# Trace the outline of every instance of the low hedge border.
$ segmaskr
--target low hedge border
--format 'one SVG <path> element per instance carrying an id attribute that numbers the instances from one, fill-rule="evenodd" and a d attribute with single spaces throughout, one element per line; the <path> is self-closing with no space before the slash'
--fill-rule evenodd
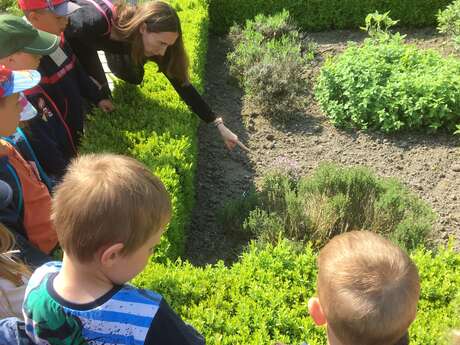
<path id="1" fill-rule="evenodd" d="M 288 240 L 283 240 L 277 246 L 267 245 L 260 247 L 254 245 L 242 256 L 241 260 L 229 268 L 221 262 L 213 266 L 195 267 L 189 263 L 179 261 L 165 265 L 153 263 L 133 282 L 139 286 L 161 292 L 176 311 L 184 318 L 205 335 L 208 345 L 253 344 L 273 344 L 274 340 L 293 345 L 306 341 L 311 345 L 327 345 L 324 329 L 316 328 L 307 311 L 308 299 L 315 294 L 316 278 L 317 272 L 315 251 L 308 245 L 297 251 Z M 417 317 L 409 330 L 412 345 L 448 345 L 448 330 L 460 326 L 460 295 L 458 289 L 460 285 L 460 255 L 451 248 L 440 248 L 436 254 L 421 248 L 413 251 L 411 256 L 418 267 L 421 280 L 421 295 Z"/>
<path id="2" fill-rule="evenodd" d="M 207 0 L 209 4 L 210 19 L 211 23 L 210 30 L 216 34 L 225 34 L 234 23 L 243 24 L 245 20 L 254 18 L 258 14 L 271 15 L 287 9 L 296 23 L 305 31 L 318 31 L 330 29 L 344 29 L 359 28 L 363 23 L 363 19 L 369 13 L 377 11 L 382 13 L 390 11 L 393 18 L 399 18 L 401 26 L 419 27 L 436 25 L 436 15 L 439 10 L 444 8 L 453 1 L 449 0 L 370 0 L 366 1 L 361 0 L 252 0 Z"/>
<path id="3" fill-rule="evenodd" d="M 172 198 L 173 210 L 173 218 L 160 245 L 156 251 L 156 258 L 160 260 L 166 258 L 175 259 L 183 253 L 186 235 L 185 230 L 190 218 L 194 197 L 194 178 L 197 155 L 197 146 L 196 133 L 198 121 L 162 74 L 157 72 L 157 66 L 151 62 L 146 68 L 145 78 L 141 86 L 137 87 L 121 82 L 116 85 L 114 92 L 114 103 L 117 110 L 107 115 L 97 110 L 89 117 L 81 152 L 112 152 L 131 156 L 143 162 L 163 181 Z M 177 10 L 182 23 L 185 44 L 190 58 L 192 82 L 199 90 L 203 92 L 205 60 L 207 49 L 208 23 L 208 11 L 206 3 L 201 0 L 182 0 L 170 2 Z"/>

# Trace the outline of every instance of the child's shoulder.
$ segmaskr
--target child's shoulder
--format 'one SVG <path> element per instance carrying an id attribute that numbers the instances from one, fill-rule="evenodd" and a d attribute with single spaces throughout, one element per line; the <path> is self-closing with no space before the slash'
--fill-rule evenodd
<path id="1" fill-rule="evenodd" d="M 54 74 L 63 69 L 67 72 L 74 67 L 76 61 L 76 57 L 69 43 L 62 37 L 59 47 L 52 53 L 46 56 L 42 57 L 39 67 L 37 69 L 42 76 L 41 85 L 48 84 L 53 84 L 62 78 L 60 78 Z"/>
<path id="2" fill-rule="evenodd" d="M 62 266 L 62 262 L 56 261 L 50 261 L 37 268 L 33 273 L 29 280 L 27 291 L 39 285 L 43 280 L 43 279 L 51 274 L 59 272 Z"/>
<path id="3" fill-rule="evenodd" d="M 160 294 L 152 291 L 138 288 L 128 284 L 124 284 L 112 298 L 113 301 L 117 301 L 126 305 L 129 305 L 133 308 L 137 308 L 141 306 L 149 306 L 149 309 L 154 308 L 156 312 L 159 307 L 163 298 Z"/>

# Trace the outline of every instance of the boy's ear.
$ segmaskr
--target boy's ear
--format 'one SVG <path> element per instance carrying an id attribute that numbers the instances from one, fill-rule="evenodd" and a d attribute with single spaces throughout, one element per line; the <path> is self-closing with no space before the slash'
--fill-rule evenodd
<path id="1" fill-rule="evenodd" d="M 0 65 L 5 65 L 10 69 L 15 69 L 8 66 L 13 65 L 14 65 L 14 63 L 17 59 L 18 53 L 20 52 L 16 52 L 11 54 L 10 55 L 0 59 Z"/>
<path id="2" fill-rule="evenodd" d="M 106 267 L 113 267 L 118 262 L 117 259 L 121 256 L 121 252 L 124 248 L 124 244 L 122 243 L 116 243 L 104 249 L 102 249 L 99 255 L 100 261 L 101 264 Z"/>
<path id="3" fill-rule="evenodd" d="M 27 13 L 26 17 L 29 22 L 33 24 L 37 21 L 37 19 L 38 15 L 36 11 L 31 11 Z"/>
<path id="4" fill-rule="evenodd" d="M 317 326 L 322 326 L 326 324 L 327 322 L 322 308 L 319 300 L 317 297 L 310 298 L 308 303 L 308 307 L 309 313 L 313 320 Z"/>

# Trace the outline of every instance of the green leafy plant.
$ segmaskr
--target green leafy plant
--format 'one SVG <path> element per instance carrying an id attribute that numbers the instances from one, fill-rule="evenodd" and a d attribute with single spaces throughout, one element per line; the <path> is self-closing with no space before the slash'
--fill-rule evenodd
<path id="1" fill-rule="evenodd" d="M 413 46 L 405 44 L 402 36 L 398 34 L 381 33 L 367 40 L 361 46 L 351 43 L 343 54 L 328 60 L 322 68 L 315 89 L 316 99 L 333 124 L 340 127 L 351 127 L 380 130 L 386 133 L 404 130 L 419 130 L 433 132 L 444 128 L 452 132 L 459 119 L 460 109 L 460 62 L 453 57 L 445 58 L 433 50 L 421 50 Z"/>
<path id="2" fill-rule="evenodd" d="M 226 267 L 222 262 L 204 267 L 195 267 L 189 263 L 180 261 L 164 265 L 154 263 L 133 281 L 138 286 L 160 292 L 178 313 L 205 336 L 207 344 L 214 345 L 247 344 L 251 345 L 272 344 L 277 340 L 287 344 L 299 344 L 306 341 L 311 345 L 327 345 L 325 329 L 316 327 L 308 314 L 307 303 L 309 298 L 316 294 L 316 254 L 311 245 L 306 245 L 300 248 L 283 239 L 275 246 L 268 244 L 260 245 L 252 244 L 249 250 L 243 254 L 240 260 L 230 267 Z M 460 255 L 450 248 L 440 248 L 436 254 L 423 249 L 417 249 L 411 255 L 419 269 L 421 280 L 421 295 L 417 316 L 409 331 L 411 345 L 449 345 L 447 334 L 452 328 L 459 327 L 460 313 L 460 295 L 458 289 L 460 285 Z"/>
<path id="3" fill-rule="evenodd" d="M 456 127 L 456 132 L 455 130 L 454 134 L 460 135 L 460 124 L 457 124 Z"/>
<path id="4" fill-rule="evenodd" d="M 194 197 L 194 178 L 196 163 L 196 136 L 197 120 L 163 75 L 157 72 L 157 66 L 152 63 L 146 66 L 146 75 L 140 88 L 121 82 L 117 83 L 114 93 L 115 111 L 108 116 L 98 111 L 93 114 L 88 122 L 82 146 L 83 152 L 113 152 L 132 156 L 146 164 L 165 184 L 172 199 L 174 216 L 156 252 L 156 260 L 173 259 L 182 255 L 186 237 L 185 232 L 191 213 Z M 203 91 L 205 59 L 207 49 L 208 21 L 207 8 L 201 0 L 182 0 L 171 2 L 177 9 L 183 28 L 185 44 L 190 58 L 192 82 Z"/>
<path id="5" fill-rule="evenodd" d="M 291 23 L 288 11 L 284 11 L 272 17 L 268 17 L 261 15 L 257 16 L 253 21 L 248 21 L 244 28 L 237 26 L 233 27 L 230 34 L 230 38 L 234 46 L 234 50 L 227 55 L 231 73 L 239 80 L 244 92 L 244 103 L 245 111 L 252 113 L 258 113 L 278 122 L 285 123 L 303 110 L 306 102 L 308 62 L 313 56 L 313 45 L 304 45 L 299 33 Z"/>
<path id="6" fill-rule="evenodd" d="M 248 216 L 251 210 L 254 209 L 257 204 L 257 194 L 254 187 L 251 187 L 248 191 L 244 192 L 239 198 L 231 200 L 226 202 L 222 208 L 218 210 L 217 217 L 222 227 L 227 231 L 234 231 L 240 227 Z"/>
<path id="7" fill-rule="evenodd" d="M 232 212 L 227 211 L 221 221 L 225 224 L 237 225 L 235 229 L 248 231 L 260 241 L 275 243 L 282 237 L 298 241 L 311 241 L 315 247 L 321 247 L 333 236 L 350 230 L 365 229 L 380 233 L 407 249 L 412 249 L 427 243 L 427 238 L 435 218 L 434 212 L 421 200 L 394 179 L 380 179 L 366 168 L 343 168 L 329 164 L 323 164 L 310 176 L 295 179 L 277 172 L 267 175 L 263 180 L 259 190 L 252 195 L 250 204 L 240 200 L 233 201 Z"/>
<path id="8" fill-rule="evenodd" d="M 385 40 L 390 38 L 391 36 L 389 29 L 397 24 L 399 22 L 396 20 L 392 20 L 389 16 L 390 11 L 383 14 L 376 12 L 367 15 L 365 19 L 365 26 L 360 28 L 366 31 L 369 35 L 371 37 Z"/>
<path id="9" fill-rule="evenodd" d="M 457 48 L 458 49 L 460 45 L 460 1 L 455 0 L 443 10 L 438 12 L 437 18 L 438 22 L 438 30 L 442 33 L 446 34 L 451 37 Z"/>
<path id="10" fill-rule="evenodd" d="M 4 12 L 16 15 L 22 15 L 22 13 L 20 9 L 18 8 L 17 1 L 13 0 L 0 0 L 0 13 L 2 13 Z"/>

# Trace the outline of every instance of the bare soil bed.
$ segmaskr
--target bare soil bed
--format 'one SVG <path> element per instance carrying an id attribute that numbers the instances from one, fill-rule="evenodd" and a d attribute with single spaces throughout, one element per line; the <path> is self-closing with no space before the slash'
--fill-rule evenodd
<path id="1" fill-rule="evenodd" d="M 208 53 L 206 97 L 213 109 L 225 118 L 226 123 L 252 150 L 247 153 L 237 149 L 231 153 L 226 150 L 216 130 L 203 124 L 199 130 L 199 158 L 196 182 L 196 203 L 188 236 L 186 255 L 191 262 L 198 264 L 213 263 L 220 259 L 228 263 L 236 259 L 247 242 L 247 238 L 239 234 L 225 232 L 215 216 L 226 201 L 242 194 L 267 171 L 278 167 L 289 166 L 299 174 L 309 174 L 321 161 L 335 162 L 346 166 L 359 165 L 368 166 L 381 176 L 397 178 L 434 208 L 439 216 L 434 226 L 432 237 L 435 242 L 446 243 L 451 236 L 457 240 L 456 248 L 460 249 L 460 136 L 443 133 L 433 135 L 410 133 L 391 135 L 359 131 L 343 131 L 332 126 L 312 98 L 304 116 L 286 127 L 275 126 L 261 116 L 253 114 L 242 114 L 242 92 L 228 74 L 226 61 L 229 43 L 225 38 L 210 37 Z M 334 31 L 308 34 L 307 39 L 313 39 L 319 46 L 312 75 L 314 79 L 326 56 L 339 53 L 346 48 L 347 41 L 361 42 L 366 36 L 360 31 Z M 435 48 L 447 55 L 454 51 L 445 37 L 438 35 L 433 28 L 406 32 L 408 41 L 424 48 Z"/>

